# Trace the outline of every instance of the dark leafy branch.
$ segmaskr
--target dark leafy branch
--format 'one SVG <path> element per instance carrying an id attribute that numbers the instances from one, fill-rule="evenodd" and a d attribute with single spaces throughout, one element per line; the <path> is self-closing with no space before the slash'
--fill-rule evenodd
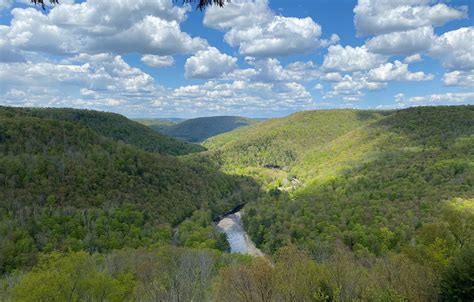
<path id="1" fill-rule="evenodd" d="M 32 0 L 30 1 L 36 5 L 41 5 L 44 10 L 45 8 L 45 0 Z M 59 0 L 49 0 L 52 5 L 59 4 Z"/>
<path id="2" fill-rule="evenodd" d="M 183 3 L 194 3 L 198 2 L 197 5 L 197 9 L 202 10 L 209 6 L 214 5 L 221 7 L 223 7 L 224 6 L 226 2 L 230 2 L 230 0 L 183 0 Z"/>

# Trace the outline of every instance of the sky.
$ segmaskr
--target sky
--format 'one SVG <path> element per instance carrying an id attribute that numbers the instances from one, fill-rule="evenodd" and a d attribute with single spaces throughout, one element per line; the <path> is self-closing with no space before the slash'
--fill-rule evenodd
<path id="1" fill-rule="evenodd" d="M 211 7 L 202 12 L 180 1 L 164 0 L 90 0 L 84 1 L 62 0 L 60 5 L 50 6 L 45 10 L 30 4 L 28 0 L 0 0 L 0 105 L 35 107 L 73 107 L 115 112 L 131 117 L 174 117 L 189 118 L 201 116 L 234 115 L 253 117 L 277 117 L 304 110 L 336 108 L 390 109 L 414 106 L 474 104 L 474 2 L 469 0 L 436 1 L 430 0 L 233 0 L 223 8 Z"/>

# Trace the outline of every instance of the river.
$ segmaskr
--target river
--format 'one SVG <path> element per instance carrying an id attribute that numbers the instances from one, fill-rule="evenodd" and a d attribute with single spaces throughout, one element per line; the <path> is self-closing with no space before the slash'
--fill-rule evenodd
<path id="1" fill-rule="evenodd" d="M 237 253 L 246 254 L 254 256 L 261 257 L 265 254 L 257 248 L 248 235 L 245 230 L 242 223 L 241 218 L 241 213 L 239 210 L 238 212 L 228 215 L 220 220 L 217 224 L 216 227 L 219 232 L 225 233 L 231 249 L 231 253 Z"/>

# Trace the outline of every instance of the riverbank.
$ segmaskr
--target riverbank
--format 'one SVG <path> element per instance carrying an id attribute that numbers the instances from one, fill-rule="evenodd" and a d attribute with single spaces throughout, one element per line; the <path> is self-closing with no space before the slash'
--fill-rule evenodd
<path id="1" fill-rule="evenodd" d="M 245 254 L 257 257 L 263 257 L 264 253 L 257 248 L 246 232 L 243 226 L 241 219 L 241 213 L 240 211 L 229 215 L 223 218 L 217 223 L 216 227 L 219 232 L 225 233 L 231 249 L 231 253 L 238 253 Z"/>

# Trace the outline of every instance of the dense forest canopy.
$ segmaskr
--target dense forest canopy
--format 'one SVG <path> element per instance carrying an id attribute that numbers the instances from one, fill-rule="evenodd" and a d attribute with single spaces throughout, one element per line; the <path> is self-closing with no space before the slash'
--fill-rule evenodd
<path id="1" fill-rule="evenodd" d="M 148 126 L 157 131 L 175 138 L 178 139 L 190 142 L 201 142 L 209 138 L 219 134 L 228 132 L 238 128 L 250 125 L 258 122 L 260 120 L 234 116 L 214 116 L 210 117 L 203 117 L 190 119 L 174 124 L 165 124 L 157 125 L 156 123 Z"/>
<path id="2" fill-rule="evenodd" d="M 150 301 L 468 301 L 473 299 L 472 280 L 474 273 L 474 106 L 423 107 L 392 111 L 333 110 L 303 112 L 246 126 L 208 139 L 204 144 L 208 151 L 188 153 L 191 145 L 168 138 L 118 115 L 82 110 L 0 108 L 0 273 L 0 299 L 8 301 Z M 265 258 L 228 254 L 228 242 L 213 226 L 213 217 L 245 202 L 243 220 L 250 237 L 266 254 Z"/>
<path id="3" fill-rule="evenodd" d="M 159 153 L 169 155 L 181 155 L 204 150 L 201 146 L 193 144 L 189 144 L 173 139 L 168 136 L 157 133 L 146 127 L 130 120 L 118 114 L 87 110 L 45 108 L 47 109 L 0 107 L 0 116 L 14 118 L 15 116 L 22 117 L 34 117 L 51 119 L 71 122 L 89 128 L 102 136 L 132 145 L 146 151 Z"/>
<path id="4" fill-rule="evenodd" d="M 248 198 L 242 187 L 252 188 L 252 182 L 243 177 L 226 175 L 218 171 L 212 163 L 203 159 L 199 162 L 145 151 L 134 145 L 124 143 L 121 135 L 113 140 L 114 129 L 122 129 L 126 132 L 132 122 L 122 117 L 89 111 L 50 109 L 20 110 L 4 107 L 0 112 L 0 218 L 0 271 L 4 273 L 33 264 L 39 251 L 70 250 L 103 251 L 128 246 L 135 247 L 160 242 L 171 242 L 171 226 L 191 216 L 195 210 L 209 211 L 208 221 L 212 221 L 212 216 L 229 209 Z M 138 141 L 153 142 L 158 135 L 149 129 Z M 188 148 L 184 142 L 173 145 Z M 162 140 L 164 145 L 172 139 Z M 110 116 L 119 119 L 110 121 Z M 178 154 L 183 150 L 176 150 Z"/>

